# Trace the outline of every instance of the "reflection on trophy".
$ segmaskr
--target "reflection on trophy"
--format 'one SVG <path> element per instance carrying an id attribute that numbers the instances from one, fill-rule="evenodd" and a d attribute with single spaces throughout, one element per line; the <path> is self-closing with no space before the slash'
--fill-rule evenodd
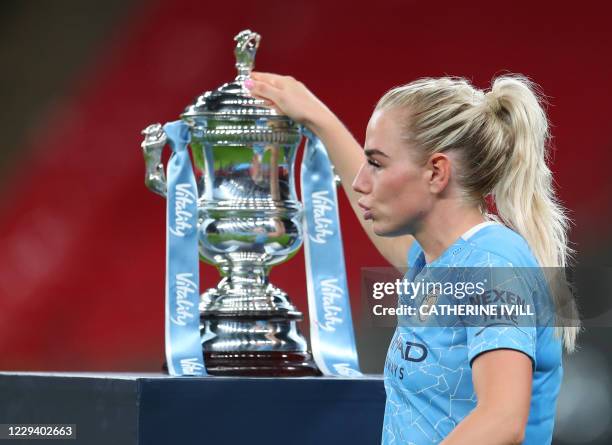
<path id="1" fill-rule="evenodd" d="M 212 375 L 300 376 L 319 374 L 297 325 L 303 316 L 289 301 L 287 294 L 268 281 L 270 268 L 291 258 L 302 245 L 302 205 L 297 198 L 294 180 L 294 164 L 301 137 L 299 125 L 250 95 L 243 83 L 250 74 L 260 39 L 259 35 L 247 30 L 235 36 L 238 75 L 235 80 L 200 96 L 180 116 L 190 127 L 192 152 L 198 188 L 198 231 L 200 259 L 216 265 L 223 277 L 217 286 L 204 292 L 200 301 L 200 330 L 206 368 Z M 165 197 L 166 185 L 161 156 L 167 138 L 160 124 L 154 124 L 144 130 L 145 139 L 142 144 L 146 165 L 146 185 L 151 190 Z"/>

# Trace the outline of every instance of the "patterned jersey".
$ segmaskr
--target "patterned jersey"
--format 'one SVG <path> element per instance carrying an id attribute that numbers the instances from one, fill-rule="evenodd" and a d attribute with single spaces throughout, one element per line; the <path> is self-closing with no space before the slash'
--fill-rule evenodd
<path id="1" fill-rule="evenodd" d="M 554 334 L 554 328 L 538 320 L 522 324 L 507 317 L 485 317 L 485 322 L 473 323 L 457 315 L 451 320 L 437 317 L 434 324 L 418 313 L 419 321 L 407 323 L 398 315 L 398 325 L 388 350 L 384 372 L 387 397 L 382 438 L 383 445 L 419 445 L 440 443 L 475 407 L 477 402 L 472 380 L 471 362 L 481 353 L 501 348 L 517 350 L 525 354 L 531 359 L 534 370 L 530 411 L 524 441 L 525 445 L 543 445 L 551 443 L 557 397 L 562 377 L 562 343 Z M 409 252 L 407 280 L 413 282 L 426 282 L 430 274 L 453 270 L 453 275 L 460 275 L 459 270 L 476 271 L 499 270 L 539 270 L 537 262 L 523 237 L 499 223 L 487 222 L 478 225 L 461 237 L 433 262 L 426 264 L 423 251 L 415 240 Z M 490 285 L 480 297 L 489 302 L 497 300 L 507 303 L 521 301 L 537 305 L 529 291 L 538 284 L 521 277 L 517 279 L 504 279 Z M 432 304 L 432 296 L 438 305 L 446 298 L 457 303 L 456 297 L 423 293 L 409 296 L 399 295 L 398 303 L 418 306 Z"/>

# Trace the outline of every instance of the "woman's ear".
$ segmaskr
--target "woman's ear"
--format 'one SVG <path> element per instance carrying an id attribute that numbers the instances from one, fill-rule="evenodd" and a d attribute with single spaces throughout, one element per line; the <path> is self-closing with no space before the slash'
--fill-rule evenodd
<path id="1" fill-rule="evenodd" d="M 450 180 L 451 172 L 451 160 L 445 153 L 435 153 L 430 158 L 427 165 L 429 172 L 429 179 L 428 177 L 430 191 L 435 194 L 440 194 L 446 189 Z"/>

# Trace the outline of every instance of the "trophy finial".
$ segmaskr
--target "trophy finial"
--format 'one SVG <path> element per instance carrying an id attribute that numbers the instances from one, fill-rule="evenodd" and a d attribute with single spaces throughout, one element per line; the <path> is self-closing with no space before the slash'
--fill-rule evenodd
<path id="1" fill-rule="evenodd" d="M 237 43 L 234 51 L 236 59 L 236 67 L 238 71 L 237 81 L 243 81 L 247 79 L 254 66 L 254 61 L 256 53 L 261 37 L 260 35 L 247 29 L 242 31 L 233 38 Z"/>

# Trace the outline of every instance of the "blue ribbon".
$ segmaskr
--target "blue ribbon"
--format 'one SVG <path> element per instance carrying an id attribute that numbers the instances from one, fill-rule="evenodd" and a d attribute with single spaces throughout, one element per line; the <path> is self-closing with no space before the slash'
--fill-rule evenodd
<path id="1" fill-rule="evenodd" d="M 306 146 L 301 169 L 301 187 L 305 213 L 305 231 L 304 242 L 311 334 L 313 356 L 318 367 L 326 375 L 335 375 L 347 377 L 360 376 L 351 312 L 339 220 L 335 176 L 324 145 L 310 130 L 303 128 L 302 132 L 307 138 Z"/>
<path id="2" fill-rule="evenodd" d="M 167 172 L 166 291 L 165 347 L 167 364 L 170 375 L 207 375 L 204 363 L 200 337 L 199 300 L 199 259 L 197 233 L 197 189 L 187 145 L 190 140 L 189 127 L 182 120 L 164 124 L 164 130 L 168 138 L 168 142 L 173 152 L 168 163 Z"/>

